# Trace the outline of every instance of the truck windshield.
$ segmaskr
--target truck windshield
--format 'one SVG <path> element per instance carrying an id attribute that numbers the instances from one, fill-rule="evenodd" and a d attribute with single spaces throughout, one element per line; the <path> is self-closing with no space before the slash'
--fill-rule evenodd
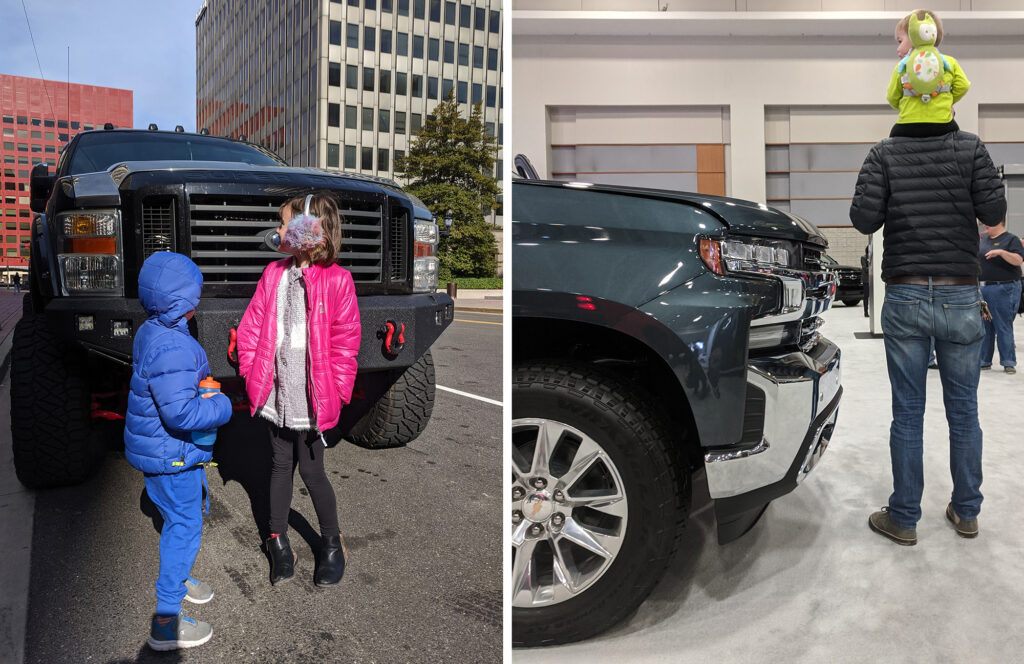
<path id="1" fill-rule="evenodd" d="M 105 170 L 113 164 L 125 161 L 211 161 L 238 162 L 256 165 L 279 166 L 284 164 L 269 153 L 250 145 L 221 138 L 169 133 L 127 132 L 99 132 L 82 135 L 79 139 L 68 170 L 71 175 Z"/>

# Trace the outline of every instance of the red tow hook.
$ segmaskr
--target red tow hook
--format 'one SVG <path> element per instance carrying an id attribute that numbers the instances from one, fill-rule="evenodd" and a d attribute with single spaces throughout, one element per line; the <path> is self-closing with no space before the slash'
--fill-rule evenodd
<path id="1" fill-rule="evenodd" d="M 229 343 L 227 353 L 229 360 L 237 364 L 238 363 L 237 352 L 237 328 L 231 328 L 229 332 Z"/>
<path id="2" fill-rule="evenodd" d="M 389 355 L 393 357 L 398 355 L 404 347 L 405 341 L 404 335 L 405 327 L 404 323 L 398 323 L 389 319 L 378 332 L 378 336 L 383 337 L 384 341 L 384 351 Z M 394 338 L 397 331 L 397 340 Z"/>

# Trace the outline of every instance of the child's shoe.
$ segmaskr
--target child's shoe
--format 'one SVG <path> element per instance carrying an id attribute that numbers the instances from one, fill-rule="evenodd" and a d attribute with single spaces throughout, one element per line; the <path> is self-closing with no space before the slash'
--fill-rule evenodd
<path id="1" fill-rule="evenodd" d="M 297 560 L 297 553 L 293 553 L 286 534 L 280 534 L 275 537 L 268 538 L 266 544 L 271 560 L 271 574 L 270 578 L 272 585 L 291 579 L 294 574 L 294 564 Z"/>
<path id="2" fill-rule="evenodd" d="M 187 593 L 184 599 L 196 604 L 203 604 L 208 602 L 213 599 L 214 595 L 212 588 L 208 583 L 199 581 L 189 576 L 185 582 Z"/>
<path id="3" fill-rule="evenodd" d="M 320 550 L 317 555 L 314 577 L 315 585 L 324 586 L 337 584 L 341 579 L 344 573 L 346 562 L 346 554 L 343 541 L 340 535 L 323 536 Z"/>
<path id="4" fill-rule="evenodd" d="M 191 619 L 180 613 L 174 616 L 166 616 L 154 615 L 152 620 L 151 635 L 147 643 L 153 650 L 164 651 L 195 647 L 206 643 L 212 636 L 212 628 L 208 623 Z"/>

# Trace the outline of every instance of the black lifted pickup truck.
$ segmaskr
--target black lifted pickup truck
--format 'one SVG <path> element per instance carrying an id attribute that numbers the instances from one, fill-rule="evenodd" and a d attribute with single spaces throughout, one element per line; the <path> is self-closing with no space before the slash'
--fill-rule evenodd
<path id="1" fill-rule="evenodd" d="M 428 423 L 434 399 L 434 374 L 430 347 L 453 319 L 453 301 L 436 291 L 438 229 L 429 209 L 390 180 L 311 168 L 290 168 L 272 152 L 242 141 L 193 133 L 107 129 L 80 133 L 66 146 L 53 175 L 44 163 L 32 168 L 31 207 L 37 214 L 32 229 L 29 286 L 22 317 L 14 332 L 11 368 L 12 432 L 15 469 L 20 482 L 34 488 L 72 484 L 88 476 L 102 457 L 104 442 L 91 424 L 96 418 L 119 419 L 124 413 L 133 335 L 146 317 L 137 297 L 137 277 L 144 259 L 156 251 L 175 251 L 190 257 L 204 274 L 204 294 L 190 329 L 208 353 L 213 374 L 240 395 L 232 336 L 266 264 L 282 257 L 264 239 L 278 227 L 277 207 L 289 198 L 322 189 L 335 193 L 343 219 L 340 264 L 354 275 L 363 331 L 354 401 L 345 409 L 338 430 L 351 441 L 370 447 L 400 446 L 414 439 Z"/>
<path id="2" fill-rule="evenodd" d="M 831 438 L 841 396 L 839 347 L 820 335 L 821 315 L 835 297 L 835 276 L 821 264 L 827 241 L 812 224 L 796 216 L 746 201 L 697 194 L 575 183 L 518 180 L 513 183 L 513 213 L 512 566 L 513 642 L 521 647 L 560 643 L 591 637 L 634 612 L 658 582 L 679 541 L 691 502 L 691 475 L 703 469 L 716 514 L 719 544 L 729 542 L 750 530 L 771 500 L 790 492 L 814 466 Z"/>

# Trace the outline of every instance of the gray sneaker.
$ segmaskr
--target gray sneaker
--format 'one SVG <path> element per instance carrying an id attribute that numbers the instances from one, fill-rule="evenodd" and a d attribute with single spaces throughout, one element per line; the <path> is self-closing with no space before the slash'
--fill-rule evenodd
<path id="1" fill-rule="evenodd" d="M 165 651 L 195 647 L 206 643 L 212 636 L 212 628 L 208 623 L 191 619 L 180 613 L 176 616 L 164 616 L 154 615 L 152 620 L 151 635 L 147 643 L 152 650 Z"/>
<path id="2" fill-rule="evenodd" d="M 947 519 L 953 524 L 956 531 L 961 537 L 968 538 L 972 538 L 977 537 L 979 531 L 977 518 L 968 520 L 958 516 L 953 509 L 951 503 L 947 505 L 946 514 Z"/>
<path id="3" fill-rule="evenodd" d="M 1007 374 L 1011 374 L 1011 375 L 1016 373 L 1015 367 L 1011 366 L 1007 366 L 1005 367 L 1004 368 L 1004 372 Z"/>
<path id="4" fill-rule="evenodd" d="M 184 599 L 196 604 L 203 604 L 208 602 L 213 599 L 214 593 L 211 587 L 208 583 L 204 582 L 188 577 L 185 582 L 187 593 Z"/>
<path id="5" fill-rule="evenodd" d="M 889 508 L 887 506 L 869 516 L 869 527 L 876 532 L 903 546 L 911 546 L 916 545 L 917 541 L 916 534 L 916 528 L 905 528 L 898 525 L 893 522 L 889 514 Z"/>

